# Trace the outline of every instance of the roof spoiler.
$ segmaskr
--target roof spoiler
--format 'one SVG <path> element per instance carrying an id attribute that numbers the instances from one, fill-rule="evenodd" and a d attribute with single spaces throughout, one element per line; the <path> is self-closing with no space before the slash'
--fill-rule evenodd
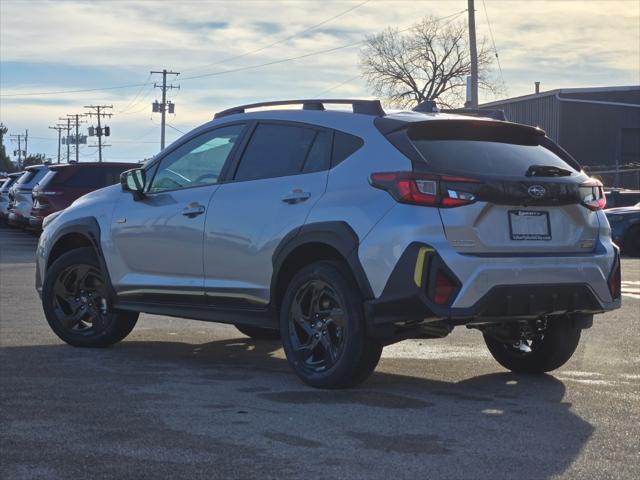
<path id="1" fill-rule="evenodd" d="M 352 105 L 353 113 L 377 116 L 384 116 L 385 112 L 383 109 L 379 100 L 341 99 L 303 99 L 301 100 L 290 100 L 263 102 L 243 105 L 224 110 L 215 114 L 214 119 L 236 114 L 245 113 L 246 110 L 256 108 L 291 105 L 302 105 L 303 110 L 308 110 L 325 111 L 324 104 L 343 104 Z"/>
<path id="2" fill-rule="evenodd" d="M 456 109 L 445 109 L 441 110 L 441 113 L 445 113 L 456 114 L 475 117 L 483 117 L 490 118 L 496 120 L 503 121 L 507 121 L 507 118 L 505 114 L 504 110 L 496 109 L 483 109 L 461 108 Z"/>

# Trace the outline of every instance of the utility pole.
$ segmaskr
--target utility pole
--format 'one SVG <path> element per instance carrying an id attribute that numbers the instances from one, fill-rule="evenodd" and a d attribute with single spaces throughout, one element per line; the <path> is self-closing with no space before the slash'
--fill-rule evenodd
<path id="1" fill-rule="evenodd" d="M 107 137 L 110 133 L 109 127 L 105 127 L 105 131 L 104 132 L 101 123 L 101 117 L 110 117 L 113 115 L 110 113 L 104 113 L 104 109 L 113 109 L 113 105 L 91 105 L 83 107 L 95 110 L 86 114 L 90 117 L 94 115 L 97 117 L 97 128 L 95 132 L 98 138 L 98 144 L 99 162 L 102 162 L 102 138 L 103 134 Z M 90 129 L 90 137 L 93 128 L 92 126 Z"/>
<path id="2" fill-rule="evenodd" d="M 8 128 L 2 123 L 0 123 L 0 149 L 1 151 L 4 146 L 4 135 L 8 132 Z"/>
<path id="3" fill-rule="evenodd" d="M 161 71 L 151 71 L 150 74 L 162 74 L 163 80 L 161 86 L 154 82 L 154 88 L 161 88 L 162 92 L 162 101 L 160 105 L 157 101 L 152 104 L 152 112 L 161 112 L 161 150 L 163 150 L 165 146 L 165 118 L 168 106 L 169 113 L 174 113 L 174 104 L 170 102 L 167 105 L 166 95 L 167 89 L 179 88 L 181 86 L 167 85 L 167 75 L 179 75 L 179 72 L 174 72 L 164 69 Z"/>
<path id="4" fill-rule="evenodd" d="M 67 117 L 68 121 L 74 120 L 75 124 L 75 134 L 74 138 L 75 148 L 75 159 L 76 163 L 79 162 L 79 144 L 81 143 L 81 139 L 79 133 L 79 126 L 81 122 L 80 117 L 83 115 L 77 114 L 68 114 Z M 67 149 L 69 149 L 68 142 L 69 144 L 69 138 L 67 135 Z M 70 122 L 69 124 L 69 131 L 71 128 Z M 69 153 L 66 154 L 69 159 L 69 154 Z"/>
<path id="5" fill-rule="evenodd" d="M 22 168 L 22 162 L 23 154 L 26 159 L 26 136 L 22 134 L 10 134 L 10 140 L 17 141 L 18 145 L 17 155 L 18 157 L 18 169 L 21 170 Z M 25 151 L 22 150 L 22 139 L 25 139 Z M 14 156 L 16 155 L 16 151 L 14 151 Z"/>
<path id="6" fill-rule="evenodd" d="M 65 142 L 66 146 L 66 159 L 67 165 L 70 161 L 70 144 L 69 139 L 70 141 L 71 123 L 71 119 L 68 115 L 67 117 L 59 118 L 59 120 L 67 121 L 66 122 L 66 126 L 64 129 L 66 132 Z"/>
<path id="7" fill-rule="evenodd" d="M 478 65 L 476 39 L 475 16 L 474 0 L 468 0 L 468 18 L 469 38 L 471 69 L 471 90 L 470 107 L 476 109 L 478 108 Z"/>
<path id="8" fill-rule="evenodd" d="M 55 126 L 50 126 L 47 128 L 52 129 L 59 131 L 58 132 L 58 144 L 57 159 L 57 163 L 60 164 L 61 160 L 61 133 L 66 127 L 63 125 L 59 124 Z"/>

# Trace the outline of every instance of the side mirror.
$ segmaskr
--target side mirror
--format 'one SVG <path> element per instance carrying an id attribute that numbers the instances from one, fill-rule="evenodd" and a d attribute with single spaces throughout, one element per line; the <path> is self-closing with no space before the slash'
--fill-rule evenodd
<path id="1" fill-rule="evenodd" d="M 131 192 L 136 200 L 144 199 L 144 192 L 146 181 L 146 174 L 144 169 L 138 168 L 140 169 L 133 169 L 123 172 L 120 176 L 120 182 L 123 191 Z"/>

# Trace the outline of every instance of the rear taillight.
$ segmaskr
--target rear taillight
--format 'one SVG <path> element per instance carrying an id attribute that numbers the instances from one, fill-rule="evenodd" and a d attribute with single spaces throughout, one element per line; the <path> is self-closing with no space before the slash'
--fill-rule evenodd
<path id="1" fill-rule="evenodd" d="M 434 294 L 433 295 L 433 301 L 439 305 L 448 305 L 452 296 L 457 291 L 457 284 L 443 269 L 438 269 L 436 273 Z"/>
<path id="2" fill-rule="evenodd" d="M 593 211 L 604 209 L 606 205 L 606 198 L 604 194 L 603 184 L 598 179 L 591 178 L 579 186 L 582 205 Z"/>
<path id="3" fill-rule="evenodd" d="M 618 254 L 616 254 L 613 270 L 609 276 L 608 283 L 609 289 L 613 300 L 618 300 L 621 296 L 621 274 L 620 259 Z"/>
<path id="4" fill-rule="evenodd" d="M 423 174 L 411 172 L 382 172 L 371 174 L 369 179 L 372 186 L 385 190 L 391 194 L 398 202 L 433 207 L 449 208 L 467 205 L 476 201 L 470 185 L 482 183 L 478 180 L 464 177 L 442 176 Z"/>

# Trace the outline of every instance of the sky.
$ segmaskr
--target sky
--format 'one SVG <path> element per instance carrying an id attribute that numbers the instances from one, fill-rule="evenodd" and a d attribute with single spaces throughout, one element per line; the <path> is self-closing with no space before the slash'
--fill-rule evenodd
<path id="1" fill-rule="evenodd" d="M 86 113 L 85 105 L 113 105 L 113 116 L 106 121 L 112 130 L 103 157 L 108 161 L 139 161 L 159 152 L 160 115 L 151 111 L 151 103 L 162 95 L 153 84 L 162 79 L 149 71 L 167 69 L 181 73 L 171 81 L 181 89 L 170 90 L 167 97 L 176 104 L 174 115 L 167 115 L 167 144 L 213 117 L 215 112 L 235 105 L 268 100 L 322 96 L 372 98 L 371 92 L 359 74 L 358 55 L 364 38 L 390 27 L 405 28 L 427 15 L 451 21 L 466 21 L 467 0 L 357 0 L 349 1 L 311 0 L 123 1 L 84 1 L 0 0 L 0 120 L 13 135 L 29 130 L 29 153 L 40 153 L 57 160 L 57 132 L 48 128 L 68 114 Z M 506 91 L 498 97 L 481 92 L 480 102 L 533 93 L 534 81 L 541 81 L 541 90 L 640 84 L 640 1 L 560 0 L 476 0 L 477 39 L 496 44 Z M 80 148 L 80 161 L 97 161 L 96 137 Z M 6 140 L 7 152 L 18 147 Z"/>

